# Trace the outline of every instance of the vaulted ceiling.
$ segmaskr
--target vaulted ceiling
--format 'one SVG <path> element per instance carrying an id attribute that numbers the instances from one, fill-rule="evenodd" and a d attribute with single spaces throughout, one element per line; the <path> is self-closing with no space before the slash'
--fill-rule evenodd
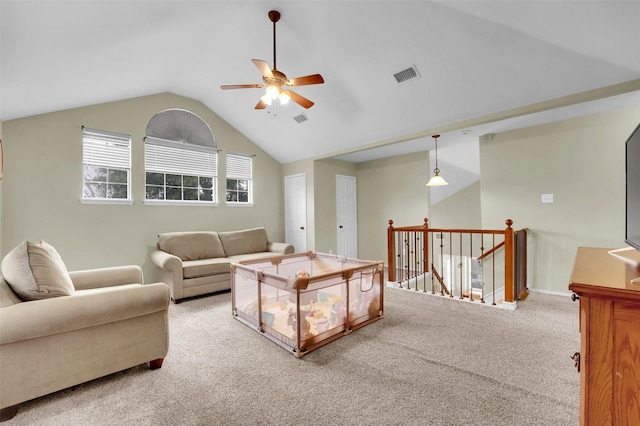
<path id="1" fill-rule="evenodd" d="M 26 116 L 163 92 L 196 98 L 282 163 L 308 158 L 334 157 L 355 161 L 432 148 L 430 133 L 443 133 L 438 147 L 483 134 L 594 112 L 640 104 L 640 1 L 230 1 L 148 0 L 120 1 L 0 0 L 0 119 L 4 121 Z M 277 25 L 277 67 L 291 78 L 320 72 L 326 83 L 294 89 L 316 104 L 308 110 L 293 103 L 282 106 L 276 102 L 262 111 L 253 109 L 264 89 L 220 90 L 221 84 L 262 83 L 261 75 L 250 59 L 262 59 L 273 65 L 272 24 L 266 14 L 273 8 L 283 14 Z M 393 75 L 414 66 L 420 77 L 399 84 Z M 298 122 L 302 113 L 306 121 Z"/>

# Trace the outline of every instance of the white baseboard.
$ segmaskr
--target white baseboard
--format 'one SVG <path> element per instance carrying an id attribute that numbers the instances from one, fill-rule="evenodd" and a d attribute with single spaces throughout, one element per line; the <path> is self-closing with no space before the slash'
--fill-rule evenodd
<path id="1" fill-rule="evenodd" d="M 534 293 L 540 293 L 547 294 L 570 297 L 572 294 L 572 292 L 563 292 L 548 290 L 538 289 L 532 288 L 528 288 L 528 291 Z"/>
<path id="2" fill-rule="evenodd" d="M 492 304 L 493 300 L 493 292 L 489 295 L 485 295 L 484 303 L 480 302 L 479 297 L 472 301 L 467 298 L 462 299 L 455 297 L 444 296 L 439 293 L 434 294 L 429 291 L 415 291 L 415 293 L 429 297 L 435 297 L 446 298 L 458 302 L 475 304 L 495 308 L 510 310 L 516 310 L 517 306 L 517 302 L 507 302 L 501 301 L 495 305 Z M 400 289 L 400 283 L 387 281 L 385 286 Z M 500 289 L 495 292 L 499 295 L 503 293 L 503 289 Z M 413 287 L 408 289 L 406 285 L 401 288 L 408 290 L 407 291 L 415 289 Z M 501 295 L 498 300 L 502 300 Z"/>

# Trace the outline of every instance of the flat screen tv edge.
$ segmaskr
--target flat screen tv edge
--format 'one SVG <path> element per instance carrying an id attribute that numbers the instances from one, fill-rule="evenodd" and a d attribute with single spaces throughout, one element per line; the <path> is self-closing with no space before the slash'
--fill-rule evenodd
<path id="1" fill-rule="evenodd" d="M 625 243 L 639 251 L 640 251 L 640 122 L 625 143 L 625 163 L 626 185 L 625 214 Z"/>

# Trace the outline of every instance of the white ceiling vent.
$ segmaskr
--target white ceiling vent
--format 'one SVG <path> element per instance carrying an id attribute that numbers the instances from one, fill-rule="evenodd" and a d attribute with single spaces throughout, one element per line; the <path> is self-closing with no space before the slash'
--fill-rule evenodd
<path id="1" fill-rule="evenodd" d="M 421 77 L 415 65 L 412 65 L 411 67 L 394 74 L 394 77 L 398 83 L 401 83 Z"/>
<path id="2" fill-rule="evenodd" d="M 300 114 L 300 115 L 294 117 L 294 120 L 299 124 L 304 122 L 308 120 L 308 119 L 304 114 Z"/>

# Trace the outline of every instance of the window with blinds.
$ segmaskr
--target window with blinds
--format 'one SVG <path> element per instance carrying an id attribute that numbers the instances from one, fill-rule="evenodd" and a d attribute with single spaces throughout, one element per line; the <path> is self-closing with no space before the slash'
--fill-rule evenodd
<path id="1" fill-rule="evenodd" d="M 217 150 L 213 147 L 208 147 L 150 137 L 146 137 L 144 146 L 145 152 L 146 200 L 150 201 L 183 203 L 190 202 L 209 204 L 217 202 Z"/>
<path id="2" fill-rule="evenodd" d="M 253 203 L 252 192 L 252 156 L 237 154 L 226 154 L 226 161 L 227 176 L 226 183 L 226 198 L 227 204 L 244 204 L 249 205 Z"/>
<path id="3" fill-rule="evenodd" d="M 83 127 L 83 200 L 94 200 L 106 202 L 131 202 L 130 180 L 131 168 L 131 139 L 128 135 Z"/>

